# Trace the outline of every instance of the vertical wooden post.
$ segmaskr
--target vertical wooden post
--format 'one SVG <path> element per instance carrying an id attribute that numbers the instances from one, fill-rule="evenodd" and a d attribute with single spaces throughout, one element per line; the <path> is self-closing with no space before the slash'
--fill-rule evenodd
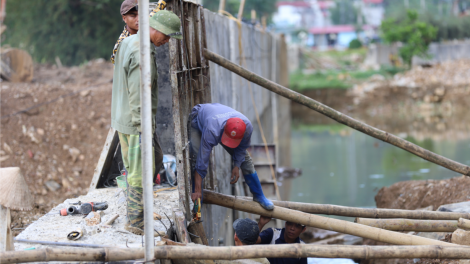
<path id="1" fill-rule="evenodd" d="M 243 12 L 245 3 L 245 0 L 241 0 L 239 8 L 238 16 L 238 20 L 241 21 L 242 21 Z"/>
<path id="2" fill-rule="evenodd" d="M 13 236 L 10 228 L 11 222 L 11 220 L 10 209 L 2 206 L 1 204 L 0 207 L 0 252 L 9 251 L 14 251 Z"/>
<path id="3" fill-rule="evenodd" d="M 225 2 L 227 1 L 223 0 L 220 0 L 219 5 L 219 11 L 225 11 Z"/>

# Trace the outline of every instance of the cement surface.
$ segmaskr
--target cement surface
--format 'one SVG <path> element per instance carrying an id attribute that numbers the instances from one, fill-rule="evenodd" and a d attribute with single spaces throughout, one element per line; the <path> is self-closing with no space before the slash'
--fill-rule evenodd
<path id="1" fill-rule="evenodd" d="M 143 247 L 143 237 L 130 233 L 123 228 L 126 223 L 126 198 L 124 192 L 118 188 L 107 188 L 105 189 L 97 189 L 75 199 L 68 199 L 54 208 L 47 214 L 35 221 L 15 238 L 19 239 L 36 240 L 58 242 L 93 244 L 121 247 Z M 85 202 L 108 202 L 108 209 L 104 210 L 101 219 L 101 223 L 95 226 L 86 226 L 84 215 L 77 215 L 59 216 L 59 210 L 65 208 L 78 201 Z M 158 196 L 154 200 L 154 212 L 162 216 L 164 225 L 159 221 L 154 221 L 154 226 L 156 231 L 166 232 L 165 224 L 169 229 L 170 225 L 170 221 L 166 219 L 165 212 L 171 220 L 173 208 L 178 208 L 178 194 L 176 189 L 167 191 L 157 192 Z M 15 243 L 15 250 L 22 250 L 33 247 L 37 249 L 51 246 L 40 245 L 38 244 Z M 75 241 L 67 240 L 67 234 L 78 229 L 86 230 L 81 238 Z M 104 226 L 104 223 L 116 214 L 120 214 L 111 227 Z M 161 241 L 160 237 L 155 237 L 155 241 Z"/>

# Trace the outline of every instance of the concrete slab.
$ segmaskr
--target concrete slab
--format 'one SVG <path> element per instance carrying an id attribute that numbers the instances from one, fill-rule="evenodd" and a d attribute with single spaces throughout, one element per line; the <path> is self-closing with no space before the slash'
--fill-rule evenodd
<path id="1" fill-rule="evenodd" d="M 47 214 L 43 216 L 29 226 L 15 238 L 19 239 L 36 240 L 56 242 L 61 242 L 89 244 L 95 244 L 120 247 L 142 247 L 143 237 L 131 233 L 125 230 L 124 226 L 126 222 L 126 200 L 124 192 L 119 188 L 95 189 L 86 195 L 73 199 L 68 199 L 54 208 Z M 87 202 L 102 202 L 107 201 L 109 206 L 103 213 L 101 220 L 101 224 L 94 226 L 86 226 L 85 220 L 85 216 L 79 215 L 59 216 L 59 210 L 65 208 L 78 201 Z M 171 218 L 173 208 L 178 208 L 178 194 L 176 190 L 157 192 L 157 196 L 154 200 L 154 212 L 162 216 L 162 220 L 166 227 L 170 228 L 170 222 L 165 216 L 165 212 Z M 86 230 L 84 236 L 75 241 L 67 240 L 67 233 L 79 229 Z M 46 247 L 47 246 L 37 244 L 15 243 L 15 250 L 22 250 L 33 247 L 37 249 Z M 104 223 L 116 214 L 120 214 L 111 227 L 104 226 Z M 154 224 L 155 229 L 162 232 L 167 230 L 160 221 L 155 221 Z M 161 240 L 158 236 L 155 241 Z"/>

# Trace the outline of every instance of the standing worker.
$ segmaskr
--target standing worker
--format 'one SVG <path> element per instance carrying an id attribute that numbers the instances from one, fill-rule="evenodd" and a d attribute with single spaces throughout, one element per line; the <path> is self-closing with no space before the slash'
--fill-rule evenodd
<path id="1" fill-rule="evenodd" d="M 259 179 L 254 167 L 253 162 L 247 150 L 250 145 L 253 127 L 249 119 L 239 112 L 225 105 L 215 103 L 213 104 L 199 104 L 194 107 L 190 115 L 191 129 L 190 134 L 191 156 L 193 158 L 197 156 L 193 175 L 193 192 L 191 197 L 193 201 L 203 197 L 202 192 L 202 179 L 206 176 L 210 155 L 212 148 L 219 144 L 232 156 L 233 162 L 233 168 L 231 174 L 231 184 L 237 183 L 239 176 L 239 169 L 241 169 L 244 176 L 245 181 L 253 195 L 253 201 L 258 202 L 261 206 L 267 210 L 274 210 L 274 204 L 264 196 Z"/>
<path id="2" fill-rule="evenodd" d="M 124 29 L 114 46 L 112 54 L 110 59 L 114 65 L 115 62 L 115 56 L 119 46 L 122 41 L 126 38 L 137 33 L 139 28 L 138 19 L 138 3 L 137 5 L 138 0 L 124 0 L 121 6 L 120 12 L 122 17 L 122 19 L 125 23 Z M 151 11 L 150 16 L 151 17 L 156 13 L 161 10 L 163 10 L 166 6 L 166 2 L 162 0 L 159 0 L 155 8 Z"/>
<path id="3" fill-rule="evenodd" d="M 141 149 L 141 119 L 140 84 L 140 50 L 139 33 L 125 38 L 120 45 L 116 53 L 113 80 L 111 114 L 111 126 L 118 131 L 123 161 L 128 172 L 127 179 L 128 184 L 127 195 L 127 213 L 129 221 L 125 229 L 137 234 L 143 234 L 144 227 L 143 208 L 142 168 Z M 149 19 L 149 29 L 150 41 L 157 47 L 163 45 L 169 41 L 170 37 L 178 39 L 183 39 L 180 30 L 180 21 L 177 15 L 170 11 L 162 10 Z M 157 80 L 157 72 L 154 49 L 151 46 L 151 85 L 152 115 L 156 116 L 158 91 Z M 161 167 L 163 159 L 163 154 L 160 146 L 156 140 L 153 140 L 154 144 L 155 163 L 153 169 Z M 155 119 L 152 117 L 152 129 L 154 133 L 155 127 Z"/>

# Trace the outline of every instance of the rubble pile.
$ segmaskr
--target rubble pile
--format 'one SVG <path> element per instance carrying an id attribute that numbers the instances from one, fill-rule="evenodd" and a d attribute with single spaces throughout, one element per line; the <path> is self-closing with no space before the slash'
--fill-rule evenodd
<path id="1" fill-rule="evenodd" d="M 1 167 L 20 167 L 35 201 L 34 210 L 27 212 L 12 212 L 12 225 L 15 235 L 33 221 L 67 198 L 72 198 L 86 193 L 109 128 L 113 65 L 101 59 L 86 63 L 80 67 L 62 68 L 51 65 L 35 65 L 35 76 L 32 83 L 18 83 L 2 82 L 0 92 L 1 100 L 0 163 Z"/>
<path id="2" fill-rule="evenodd" d="M 355 104 L 357 105 L 368 100 L 375 100 L 379 99 L 380 103 L 394 96 L 403 96 L 407 99 L 411 99 L 412 102 L 421 102 L 429 104 L 455 100 L 470 94 L 470 64 L 470 60 L 459 60 L 446 62 L 428 67 L 418 66 L 404 73 L 399 73 L 389 80 L 384 80 L 372 77 L 369 81 L 355 86 L 351 92 L 355 97 Z"/>

